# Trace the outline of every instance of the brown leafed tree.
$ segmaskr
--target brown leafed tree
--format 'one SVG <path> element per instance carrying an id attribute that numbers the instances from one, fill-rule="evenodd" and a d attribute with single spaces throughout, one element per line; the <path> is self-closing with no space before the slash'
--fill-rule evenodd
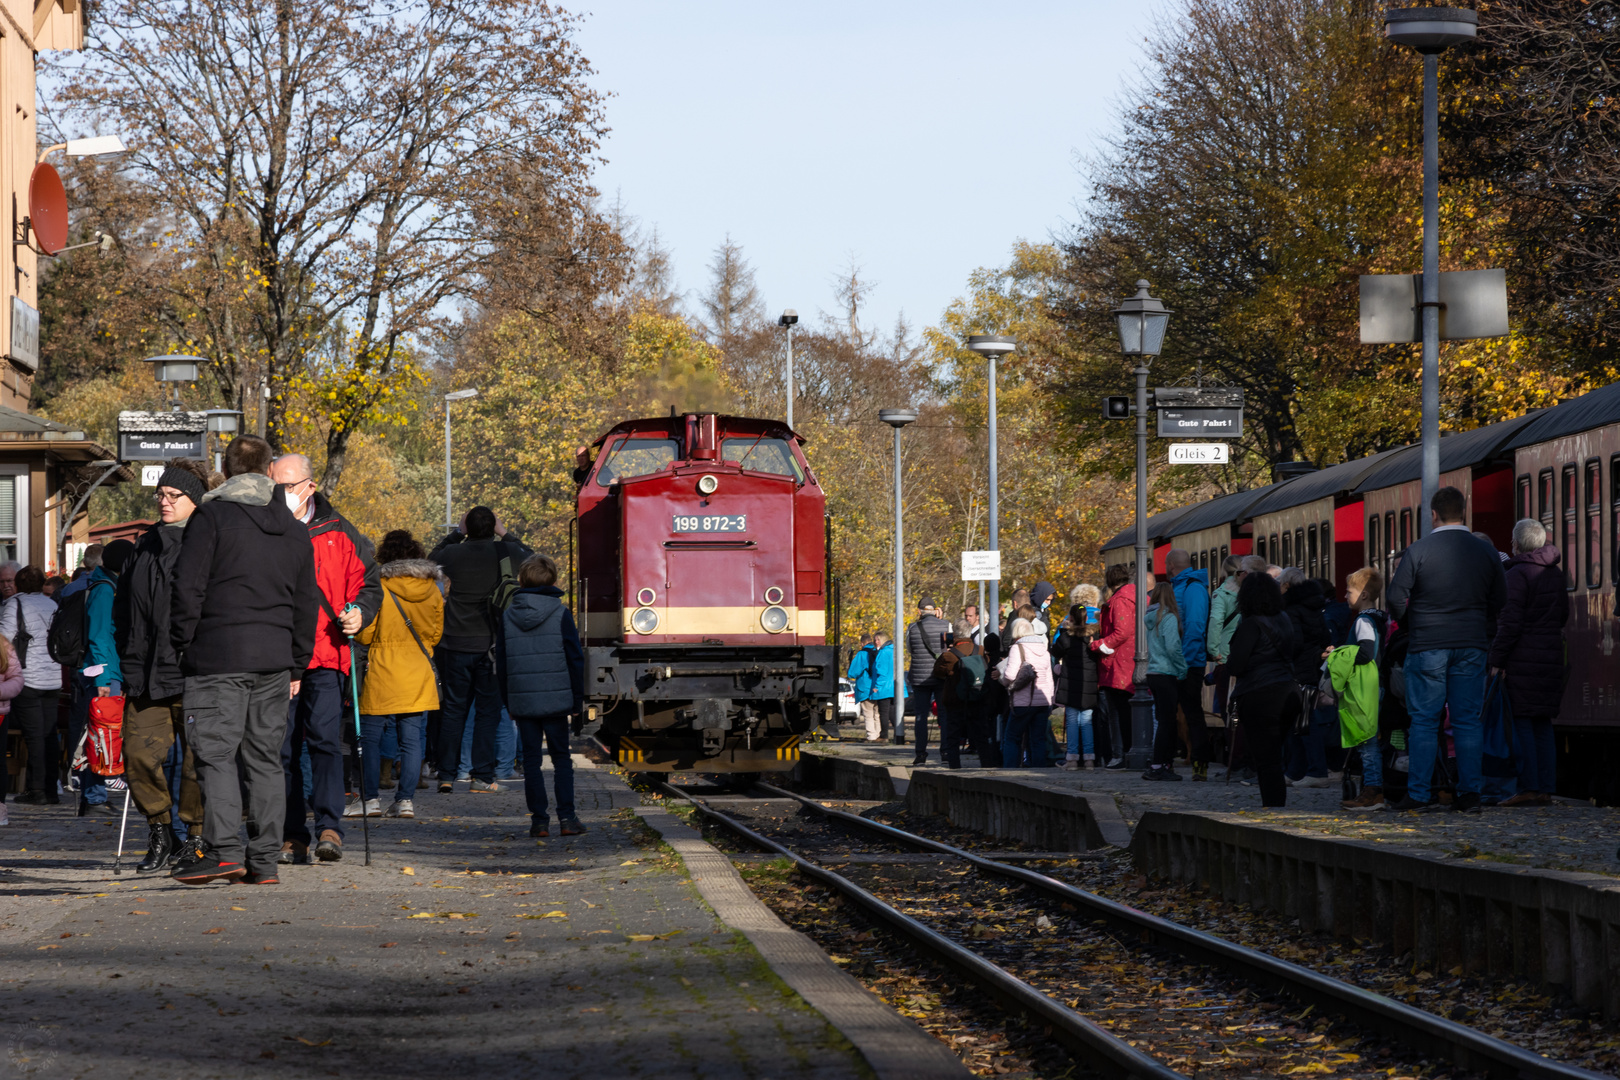
<path id="1" fill-rule="evenodd" d="M 591 69 L 573 40 L 576 18 L 542 0 L 333 0 L 322 5 L 251 0 L 108 0 L 97 7 L 88 49 L 52 59 L 50 109 L 57 126 L 119 131 L 132 149 L 120 164 L 127 181 L 144 190 L 152 220 L 163 223 L 146 268 L 165 289 L 163 316 L 173 345 L 205 353 L 221 397 L 244 404 L 274 444 L 285 441 L 295 400 L 318 388 L 327 446 L 323 487 L 335 488 L 353 430 L 377 415 L 411 349 L 469 298 L 548 313 L 593 290 L 623 255 L 593 210 L 588 170 L 604 130 L 600 95 L 585 83 Z"/>

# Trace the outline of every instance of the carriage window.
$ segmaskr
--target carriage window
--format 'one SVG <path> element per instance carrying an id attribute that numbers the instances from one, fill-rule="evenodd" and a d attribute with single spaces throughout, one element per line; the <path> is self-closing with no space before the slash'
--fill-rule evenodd
<path id="1" fill-rule="evenodd" d="M 1610 477 L 1609 506 L 1610 524 L 1611 562 L 1610 581 L 1620 586 L 1620 455 L 1614 455 L 1609 461 Z"/>
<path id="2" fill-rule="evenodd" d="M 1303 528 L 1296 528 L 1294 535 L 1295 547 L 1295 563 L 1293 563 L 1303 570 L 1305 566 L 1305 540 Z"/>
<path id="3" fill-rule="evenodd" d="M 1387 562 L 1384 558 L 1380 545 L 1380 517 L 1376 514 L 1368 515 L 1365 547 L 1367 558 L 1367 565 L 1377 568 L 1382 566 L 1387 579 Z"/>
<path id="4" fill-rule="evenodd" d="M 1394 557 L 1396 550 L 1396 517 L 1394 511 L 1385 513 L 1384 520 L 1384 578 L 1387 583 L 1394 572 Z"/>
<path id="5" fill-rule="evenodd" d="M 1327 522 L 1322 522 L 1319 529 L 1320 537 L 1322 578 L 1333 581 L 1332 564 L 1333 549 L 1331 539 L 1331 525 Z"/>
<path id="6" fill-rule="evenodd" d="M 1532 483 L 1529 474 L 1525 474 L 1518 477 L 1516 495 L 1516 520 L 1530 519 L 1533 515 L 1531 504 Z"/>
<path id="7" fill-rule="evenodd" d="M 1267 554 L 1268 548 L 1266 536 L 1262 535 L 1256 538 L 1255 544 L 1256 548 L 1255 553 L 1261 557 L 1266 558 L 1270 561 Z"/>
<path id="8" fill-rule="evenodd" d="M 1286 567 L 1293 566 L 1293 541 L 1292 533 L 1284 533 L 1282 536 L 1282 558 L 1279 565 Z"/>
<path id="9" fill-rule="evenodd" d="M 1585 466 L 1586 544 L 1587 588 L 1601 587 L 1603 571 L 1602 542 L 1602 498 L 1601 463 L 1593 458 Z"/>
<path id="10" fill-rule="evenodd" d="M 1302 561 L 1307 563 L 1306 568 L 1309 576 L 1313 578 L 1318 577 L 1318 561 L 1317 526 L 1313 524 L 1307 527 L 1307 559 Z"/>
<path id="11" fill-rule="evenodd" d="M 728 438 L 723 440 L 722 455 L 724 461 L 740 464 L 744 469 L 786 476 L 791 476 L 802 482 L 803 476 L 785 440 L 770 438 Z"/>
<path id="12" fill-rule="evenodd" d="M 1577 517 L 1578 500 L 1576 466 L 1572 463 L 1562 466 L 1563 512 L 1561 549 L 1565 568 L 1566 588 L 1573 589 L 1577 587 L 1579 578 L 1578 522 Z"/>
<path id="13" fill-rule="evenodd" d="M 1549 542 L 1553 542 L 1555 537 L 1555 506 L 1553 470 L 1549 468 L 1540 471 L 1537 480 L 1537 501 L 1536 516 L 1547 530 Z"/>
<path id="14" fill-rule="evenodd" d="M 620 442 L 608 452 L 598 471 L 596 481 L 603 486 L 609 486 L 621 480 L 661 471 L 676 460 L 679 445 L 672 439 L 655 439 L 629 438 Z"/>
<path id="15" fill-rule="evenodd" d="M 1403 551 L 1410 546 L 1413 540 L 1412 533 L 1412 512 L 1410 508 L 1404 508 L 1400 511 L 1399 526 L 1399 544 L 1396 552 Z"/>
<path id="16" fill-rule="evenodd" d="M 1224 564 L 1225 559 L 1230 555 L 1229 546 L 1227 545 L 1221 545 L 1220 552 L 1222 563 Z"/>

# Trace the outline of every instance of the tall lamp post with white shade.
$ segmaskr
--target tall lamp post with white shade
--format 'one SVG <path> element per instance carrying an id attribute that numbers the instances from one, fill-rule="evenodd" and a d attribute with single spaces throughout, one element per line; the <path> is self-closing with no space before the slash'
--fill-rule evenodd
<path id="1" fill-rule="evenodd" d="M 179 383 L 197 381 L 200 367 L 205 361 L 199 357 L 177 354 L 168 354 L 149 357 L 142 361 L 153 365 L 153 373 L 156 381 L 171 385 L 171 409 L 175 412 L 183 411 L 179 393 Z"/>
<path id="2" fill-rule="evenodd" d="M 457 528 L 452 513 L 452 483 L 450 403 L 475 398 L 480 393 L 475 387 L 451 392 L 444 395 L 445 405 L 445 526 L 447 531 Z"/>
<path id="3" fill-rule="evenodd" d="M 242 414 L 240 410 L 217 408 L 205 411 L 208 432 L 215 436 L 217 445 L 225 435 L 233 435 L 239 430 Z M 222 472 L 222 452 L 217 448 L 214 452 L 214 471 Z"/>
<path id="4" fill-rule="evenodd" d="M 987 371 L 988 505 L 988 550 L 999 552 L 999 510 L 997 420 L 997 366 L 999 358 L 1017 349 L 1016 338 L 1000 335 L 973 335 L 968 338 L 968 348 L 987 358 Z M 999 634 L 999 579 L 991 582 L 989 586 L 988 612 L 980 611 L 980 622 L 986 634 L 994 632 Z"/>
<path id="5" fill-rule="evenodd" d="M 918 413 L 909 407 L 879 410 L 879 419 L 893 428 L 894 452 L 894 654 L 895 708 L 893 733 L 897 736 L 902 731 L 905 702 L 904 665 L 901 661 L 903 646 L 904 608 L 904 586 L 901 465 L 901 429 L 918 419 Z"/>
<path id="6" fill-rule="evenodd" d="M 1135 358 L 1136 468 L 1135 611 L 1136 617 L 1131 728 L 1132 746 L 1126 765 L 1133 769 L 1145 768 L 1150 759 L 1153 724 L 1153 699 L 1147 685 L 1148 652 L 1145 621 L 1146 607 L 1146 578 L 1152 558 L 1145 529 L 1146 511 L 1148 413 L 1147 386 L 1151 362 L 1160 352 L 1171 312 L 1160 300 L 1149 295 L 1149 282 L 1138 279 L 1136 295 L 1123 301 L 1114 311 L 1123 355 Z"/>
<path id="7" fill-rule="evenodd" d="M 794 377 L 792 343 L 793 329 L 799 318 L 795 309 L 785 309 L 777 322 L 786 329 L 786 365 L 785 370 L 786 392 L 786 423 L 789 429 L 793 429 L 794 417 Z"/>

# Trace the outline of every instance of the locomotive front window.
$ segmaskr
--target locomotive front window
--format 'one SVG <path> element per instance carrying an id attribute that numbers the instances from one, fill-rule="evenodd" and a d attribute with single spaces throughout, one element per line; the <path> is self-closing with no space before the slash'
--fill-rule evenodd
<path id="1" fill-rule="evenodd" d="M 631 438 L 620 442 L 608 453 L 597 474 L 597 484 L 609 486 L 621 480 L 658 472 L 672 464 L 678 455 L 678 443 L 672 439 L 653 439 Z"/>
<path id="2" fill-rule="evenodd" d="M 797 481 L 803 481 L 803 475 L 785 440 L 770 438 L 726 438 L 722 445 L 722 456 L 725 461 L 738 464 L 748 470 L 793 477 Z"/>

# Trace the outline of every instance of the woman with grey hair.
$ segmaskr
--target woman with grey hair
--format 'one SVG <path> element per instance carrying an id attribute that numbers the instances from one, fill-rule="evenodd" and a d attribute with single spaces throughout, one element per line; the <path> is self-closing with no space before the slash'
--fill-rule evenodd
<path id="1" fill-rule="evenodd" d="M 1548 805 L 1556 789 L 1553 721 L 1560 712 L 1565 676 L 1564 628 L 1568 621 L 1570 604 L 1558 546 L 1550 542 L 1544 525 L 1535 519 L 1517 521 L 1513 531 L 1513 555 L 1505 566 L 1507 594 L 1487 660 L 1492 676 L 1505 677 L 1507 699 L 1512 711 L 1519 768 L 1517 793 L 1501 803 L 1502 807 Z"/>

